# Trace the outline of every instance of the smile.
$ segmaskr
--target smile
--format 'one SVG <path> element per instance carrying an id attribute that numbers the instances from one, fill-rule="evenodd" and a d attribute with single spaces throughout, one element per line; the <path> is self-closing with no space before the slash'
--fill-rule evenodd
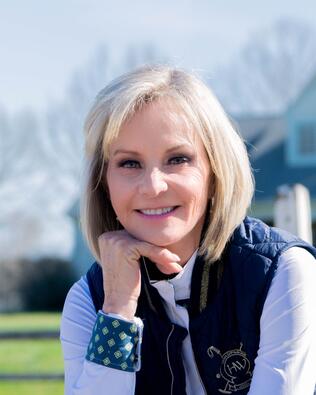
<path id="1" fill-rule="evenodd" d="M 170 207 L 154 209 L 146 209 L 136 210 L 143 214 L 149 216 L 154 216 L 167 214 L 175 210 L 178 206 L 174 206 Z"/>

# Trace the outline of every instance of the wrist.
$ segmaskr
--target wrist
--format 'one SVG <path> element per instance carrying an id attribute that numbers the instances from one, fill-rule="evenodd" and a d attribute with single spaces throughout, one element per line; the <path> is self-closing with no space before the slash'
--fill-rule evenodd
<path id="1" fill-rule="evenodd" d="M 102 311 L 106 314 L 117 314 L 121 316 L 124 319 L 131 321 L 134 319 L 137 307 L 137 301 L 132 300 L 124 304 L 120 304 L 114 303 L 104 302 L 102 309 Z"/>

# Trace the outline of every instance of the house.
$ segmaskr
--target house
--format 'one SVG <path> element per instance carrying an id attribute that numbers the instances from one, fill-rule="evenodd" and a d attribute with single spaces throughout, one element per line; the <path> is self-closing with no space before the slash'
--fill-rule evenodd
<path id="1" fill-rule="evenodd" d="M 253 116 L 245 116 L 235 117 L 239 131 L 247 142 L 248 150 L 256 181 L 256 190 L 253 205 L 250 211 L 250 215 L 256 216 L 269 223 L 273 224 L 273 204 L 275 199 L 277 187 L 283 184 L 291 184 L 300 183 L 309 189 L 311 200 L 314 244 L 316 240 L 316 74 L 304 88 L 295 100 L 291 103 L 283 114 L 272 116 L 257 117 Z"/>

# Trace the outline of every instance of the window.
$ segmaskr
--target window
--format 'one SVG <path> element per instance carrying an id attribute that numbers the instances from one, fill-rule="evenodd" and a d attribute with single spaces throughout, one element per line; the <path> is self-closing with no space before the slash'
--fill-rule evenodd
<path id="1" fill-rule="evenodd" d="M 316 123 L 314 122 L 310 122 L 308 123 L 304 123 L 299 127 L 298 140 L 298 153 L 303 156 L 316 155 Z"/>
<path id="2" fill-rule="evenodd" d="M 288 137 L 286 143 L 286 161 L 288 166 L 293 167 L 297 167 L 316 168 L 316 117 L 311 117 L 308 119 L 296 119 L 290 118 L 288 122 Z"/>

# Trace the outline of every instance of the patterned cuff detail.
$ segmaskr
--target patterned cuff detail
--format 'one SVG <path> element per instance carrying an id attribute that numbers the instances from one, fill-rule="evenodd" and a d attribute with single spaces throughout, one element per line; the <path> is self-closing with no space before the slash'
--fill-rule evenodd
<path id="1" fill-rule="evenodd" d="M 141 320 L 136 318 L 134 322 L 125 321 L 125 320 L 109 316 L 100 311 L 99 310 L 96 321 L 85 358 L 89 361 L 105 366 L 116 369 L 130 372 L 134 372 L 140 370 L 140 345 L 143 325 Z"/>

